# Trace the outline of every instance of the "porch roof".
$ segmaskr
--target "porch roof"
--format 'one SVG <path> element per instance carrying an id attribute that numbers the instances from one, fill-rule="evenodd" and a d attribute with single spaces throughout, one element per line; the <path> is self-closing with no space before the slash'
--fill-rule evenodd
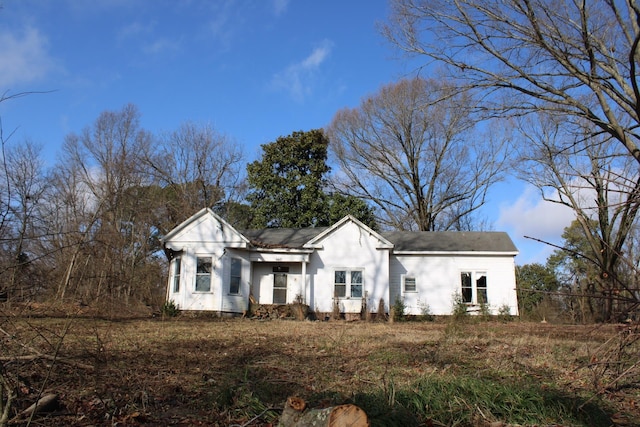
<path id="1" fill-rule="evenodd" d="M 318 227 L 314 228 L 302 228 L 298 229 L 286 228 L 271 228 L 247 230 L 240 231 L 254 246 L 262 248 L 281 248 L 302 249 L 305 243 L 306 243 L 321 233 L 328 229 L 328 227 Z"/>

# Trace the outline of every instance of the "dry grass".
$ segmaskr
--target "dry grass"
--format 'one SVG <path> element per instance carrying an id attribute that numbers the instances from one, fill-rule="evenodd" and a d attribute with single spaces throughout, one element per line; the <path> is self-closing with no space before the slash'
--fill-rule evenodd
<path id="1" fill-rule="evenodd" d="M 608 371 L 597 371 L 599 356 L 619 332 L 614 326 L 566 326 L 513 322 L 330 322 L 192 319 L 108 321 L 78 318 L 70 320 L 5 317 L 0 325 L 7 334 L 2 337 L 5 371 L 20 391 L 13 411 L 25 409 L 43 390 L 60 394 L 60 410 L 39 419 L 37 425 L 267 425 L 276 421 L 286 397 L 296 394 L 316 406 L 352 401 L 366 409 L 376 425 L 482 425 L 494 421 L 521 423 L 579 425 L 640 425 L 637 403 L 640 397 L 633 369 L 612 387 Z M 62 339 L 57 363 L 47 359 L 17 360 L 22 355 L 53 354 Z M 539 397 L 544 407 L 527 417 L 526 401 Z M 457 421 L 450 417 L 467 408 L 469 412 Z M 624 350 L 639 356 L 633 344 Z M 70 330 L 62 337 L 66 324 Z"/>

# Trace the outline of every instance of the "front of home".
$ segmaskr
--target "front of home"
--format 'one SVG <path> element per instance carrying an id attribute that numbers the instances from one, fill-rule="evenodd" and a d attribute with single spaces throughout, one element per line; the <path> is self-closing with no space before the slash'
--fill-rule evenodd
<path id="1" fill-rule="evenodd" d="M 517 250 L 505 232 L 375 232 L 350 215 L 328 228 L 237 230 L 209 209 L 203 209 L 174 229 L 163 238 L 163 244 L 170 260 L 167 300 L 173 301 L 180 310 L 209 311 L 220 313 L 246 313 L 252 300 L 260 304 L 287 304 L 300 301 L 317 313 L 332 313 L 336 307 L 343 313 L 376 312 L 382 300 L 387 312 L 398 298 L 404 302 L 406 314 L 422 314 L 445 315 L 451 313 L 455 299 L 460 297 L 472 312 L 483 304 L 495 313 L 508 309 L 513 316 L 518 314 L 515 284 L 515 257 Z"/>

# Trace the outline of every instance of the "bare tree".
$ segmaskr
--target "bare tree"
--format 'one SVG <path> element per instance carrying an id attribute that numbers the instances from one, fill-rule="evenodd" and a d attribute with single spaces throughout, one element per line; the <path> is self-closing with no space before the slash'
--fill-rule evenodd
<path id="1" fill-rule="evenodd" d="M 60 181 L 69 180 L 59 188 L 66 207 L 73 215 L 67 218 L 65 242 L 57 242 L 66 254 L 66 271 L 60 282 L 58 295 L 64 295 L 72 281 L 75 285 L 76 297 L 87 302 L 106 297 L 127 304 L 135 292 L 143 292 L 144 277 L 140 274 L 153 259 L 149 258 L 153 249 L 149 244 L 151 231 L 141 219 L 148 213 L 149 204 L 137 189 L 143 187 L 146 183 L 140 154 L 147 151 L 151 141 L 150 135 L 140 128 L 138 111 L 134 105 L 128 105 L 119 111 L 107 111 L 102 113 L 91 127 L 86 128 L 81 134 L 71 134 L 66 137 L 62 165 L 59 170 L 66 170 L 68 174 L 60 176 Z"/>
<path id="2" fill-rule="evenodd" d="M 524 114 L 543 110 L 563 116 L 566 122 L 582 127 L 581 121 L 590 121 L 594 133 L 604 133 L 623 145 L 628 154 L 640 162 L 639 132 L 640 98 L 637 69 L 640 38 L 640 6 L 636 0 L 577 0 L 503 0 L 488 2 L 484 0 L 393 0 L 391 18 L 382 31 L 390 41 L 408 53 L 429 59 L 429 64 L 441 65 L 463 87 L 486 89 L 483 108 L 495 114 Z"/>
<path id="3" fill-rule="evenodd" d="M 634 288 L 635 280 L 629 279 L 637 274 L 632 235 L 637 223 L 638 210 L 640 206 L 640 180 L 637 163 L 612 137 L 594 138 L 589 125 L 582 134 L 567 132 L 563 122 L 557 115 L 539 115 L 521 120 L 522 135 L 526 139 L 520 146 L 519 170 L 520 176 L 540 189 L 543 199 L 566 206 L 574 211 L 580 238 L 566 239 L 581 242 L 571 244 L 564 256 L 577 258 L 573 265 L 591 265 L 580 269 L 592 272 L 584 275 L 581 286 L 590 289 L 590 296 L 601 309 L 596 318 L 607 321 L 614 320 L 638 303 L 638 289 Z M 565 235 L 574 236 L 578 234 L 574 231 Z"/>
<path id="4" fill-rule="evenodd" d="M 146 152 L 144 158 L 145 165 L 149 165 L 150 181 L 161 188 L 163 208 L 157 211 L 163 216 L 157 221 L 161 232 L 165 233 L 195 212 L 204 207 L 212 207 L 216 204 L 233 200 L 240 181 L 240 165 L 243 158 L 242 150 L 231 138 L 218 132 L 210 126 L 186 122 L 177 129 L 158 138 L 156 146 Z"/>
<path id="5" fill-rule="evenodd" d="M 485 203 L 488 190 L 492 184 L 501 179 L 506 157 L 503 145 L 490 137 L 480 137 L 472 132 L 477 129 L 473 109 L 473 100 L 468 93 L 461 93 L 445 83 L 415 77 L 382 87 L 379 92 L 363 100 L 360 107 L 338 111 L 328 129 L 331 150 L 340 169 L 335 178 L 335 183 L 341 191 L 371 202 L 381 214 L 378 220 L 383 227 L 396 229 L 441 230 L 467 230 L 473 228 L 473 214 Z"/>
<path id="6" fill-rule="evenodd" d="M 3 173 L 11 190 L 8 200 L 8 219 L 5 223 L 8 240 L 5 241 L 8 280 L 4 281 L 15 297 L 19 295 L 25 297 L 25 291 L 41 286 L 44 278 L 34 274 L 36 270 L 34 262 L 40 258 L 40 254 L 38 242 L 44 231 L 42 227 L 39 206 L 49 185 L 43 161 L 40 154 L 42 148 L 27 140 L 24 144 L 11 147 L 6 151 L 6 160 L 4 164 Z"/>

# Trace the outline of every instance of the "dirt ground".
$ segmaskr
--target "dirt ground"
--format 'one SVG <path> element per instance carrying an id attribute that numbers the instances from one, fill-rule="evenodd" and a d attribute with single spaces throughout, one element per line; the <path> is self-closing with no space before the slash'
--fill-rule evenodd
<path id="1" fill-rule="evenodd" d="M 40 318 L 6 316 L 0 319 L 0 340 L 3 376 L 19 392 L 11 405 L 9 425 L 60 426 L 184 425 L 203 426 L 275 426 L 287 396 L 300 396 L 316 408 L 353 401 L 358 396 L 383 397 L 391 408 L 396 390 L 410 390 L 419 378 L 467 376 L 497 378 L 501 381 L 528 381 L 554 388 L 601 406 L 615 425 L 640 425 L 638 347 L 622 347 L 620 333 L 636 334 L 638 330 L 627 326 L 573 326 L 515 322 L 371 322 L 268 320 L 192 318 L 117 320 L 98 320 L 90 318 Z M 48 392 L 57 395 L 57 404 L 32 418 L 19 413 Z M 610 366 L 624 362 L 627 370 L 615 383 Z M 635 351 L 636 365 L 621 357 Z M 420 425 L 441 425 L 432 420 L 420 419 Z M 381 420 L 373 425 L 394 425 Z"/>

